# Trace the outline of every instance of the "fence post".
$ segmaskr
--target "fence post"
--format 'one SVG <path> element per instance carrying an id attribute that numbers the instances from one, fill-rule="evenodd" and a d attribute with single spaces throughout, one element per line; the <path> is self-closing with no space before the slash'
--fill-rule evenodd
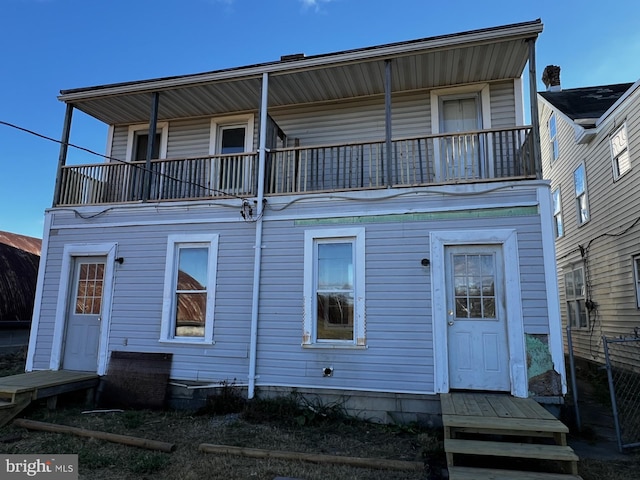
<path id="1" fill-rule="evenodd" d="M 608 345 L 606 336 L 602 336 L 605 356 L 605 363 L 607 374 L 611 401 L 618 446 L 618 450 L 623 454 L 622 439 L 620 428 L 617 405 L 610 359 Z"/>

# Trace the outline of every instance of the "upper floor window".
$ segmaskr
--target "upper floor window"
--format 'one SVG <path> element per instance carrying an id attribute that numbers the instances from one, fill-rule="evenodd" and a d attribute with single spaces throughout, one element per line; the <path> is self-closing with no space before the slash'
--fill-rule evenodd
<path id="1" fill-rule="evenodd" d="M 560 188 L 554 190 L 552 194 L 553 205 L 554 225 L 555 237 L 557 238 L 562 237 L 564 233 L 562 213 L 561 199 Z"/>
<path id="2" fill-rule="evenodd" d="M 313 230 L 305 232 L 305 268 L 304 291 L 305 303 L 303 345 L 339 345 L 348 346 L 365 345 L 364 298 L 364 228 L 344 229 Z"/>
<path id="3" fill-rule="evenodd" d="M 127 161 L 146 161 L 149 139 L 149 124 L 141 124 L 139 125 L 133 125 L 129 126 L 127 142 Z M 161 159 L 166 158 L 167 151 L 168 129 L 168 122 L 162 122 L 157 124 L 151 159 Z"/>
<path id="4" fill-rule="evenodd" d="M 640 308 L 640 254 L 633 257 L 634 278 L 635 280 L 635 287 L 637 303 L 637 307 Z"/>
<path id="5" fill-rule="evenodd" d="M 250 154 L 253 144 L 253 129 L 254 119 L 253 115 L 236 116 L 215 118 L 211 122 L 211 137 L 210 154 L 216 156 L 213 164 L 212 175 L 212 184 L 216 190 L 230 194 L 239 195 L 252 193 L 252 188 L 256 181 L 255 176 L 257 172 L 255 167 L 254 156 Z"/>
<path id="6" fill-rule="evenodd" d="M 171 235 L 168 239 L 161 332 L 161 341 L 213 343 L 213 326 L 218 235 Z"/>
<path id="7" fill-rule="evenodd" d="M 630 158 L 628 148 L 626 122 L 610 137 L 610 143 L 613 166 L 613 175 L 615 181 L 631 169 Z"/>
<path id="8" fill-rule="evenodd" d="M 557 135 L 557 126 L 556 117 L 555 113 L 552 113 L 548 123 L 549 131 L 550 145 L 552 156 L 552 161 L 558 160 L 559 155 L 559 147 Z"/>
<path id="9" fill-rule="evenodd" d="M 565 275 L 565 290 L 568 320 L 569 325 L 573 328 L 588 328 L 588 317 L 586 307 L 586 293 L 584 277 L 584 271 L 583 267 L 572 267 Z"/>
<path id="10" fill-rule="evenodd" d="M 574 172 L 574 185 L 578 217 L 578 224 L 580 225 L 589 221 L 590 217 L 588 202 L 586 179 L 585 166 L 582 162 Z"/>

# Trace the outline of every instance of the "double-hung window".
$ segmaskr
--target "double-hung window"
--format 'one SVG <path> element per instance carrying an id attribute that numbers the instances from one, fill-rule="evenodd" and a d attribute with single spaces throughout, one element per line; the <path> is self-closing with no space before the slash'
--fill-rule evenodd
<path id="1" fill-rule="evenodd" d="M 630 158 L 628 148 L 626 122 L 610 137 L 610 143 L 613 166 L 613 178 L 616 180 L 628 172 L 631 168 Z"/>
<path id="2" fill-rule="evenodd" d="M 330 346 L 365 346 L 364 288 L 365 283 L 364 250 L 365 236 L 363 227 L 342 229 L 312 230 L 305 232 L 305 240 L 304 263 L 305 267 L 304 292 L 304 322 L 303 345 Z"/>
<path id="3" fill-rule="evenodd" d="M 634 273 L 635 287 L 637 303 L 637 306 L 640 310 L 640 255 L 633 256 L 633 265 Z"/>
<path id="4" fill-rule="evenodd" d="M 578 224 L 581 225 L 589 221 L 590 215 L 588 202 L 585 166 L 582 162 L 574 171 L 574 185 L 578 218 Z"/>
<path id="5" fill-rule="evenodd" d="M 586 307 L 586 292 L 584 275 L 584 271 L 583 267 L 570 267 L 565 275 L 565 290 L 568 320 L 569 325 L 573 328 L 588 328 L 588 319 Z"/>
<path id="6" fill-rule="evenodd" d="M 168 237 L 161 333 L 161 341 L 199 343 L 213 343 L 213 327 L 218 239 L 218 235 L 173 235 Z"/>
<path id="7" fill-rule="evenodd" d="M 555 236 L 557 238 L 563 237 L 564 231 L 562 213 L 561 199 L 560 189 L 555 189 L 552 194 L 553 206 L 554 226 Z"/>
<path id="8" fill-rule="evenodd" d="M 556 117 L 555 113 L 552 113 L 548 123 L 549 130 L 550 146 L 552 157 L 551 156 L 552 162 L 558 159 L 559 155 L 559 147 L 557 135 L 557 124 Z"/>

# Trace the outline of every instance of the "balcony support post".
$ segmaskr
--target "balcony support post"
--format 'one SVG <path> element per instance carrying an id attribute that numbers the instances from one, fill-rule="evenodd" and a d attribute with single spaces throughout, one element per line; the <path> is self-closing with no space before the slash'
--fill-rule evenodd
<path id="1" fill-rule="evenodd" d="M 536 60 L 535 49 L 536 37 L 527 40 L 529 48 L 528 68 L 529 72 L 529 83 L 530 105 L 532 132 L 534 165 L 536 177 L 542 179 L 541 155 L 538 108 L 537 99 Z"/>
<path id="2" fill-rule="evenodd" d="M 144 175 L 143 192 L 143 201 L 147 202 L 150 197 L 151 185 L 152 181 L 151 160 L 155 146 L 158 115 L 159 97 L 159 92 L 153 92 L 152 96 L 151 111 L 149 126 L 147 149 Z"/>
<path id="3" fill-rule="evenodd" d="M 392 172 L 391 172 L 393 145 L 392 144 L 392 124 L 391 115 L 392 111 L 391 102 L 392 78 L 392 64 L 390 59 L 385 60 L 385 128 L 386 179 L 387 187 L 391 187 L 392 183 Z"/>
<path id="4" fill-rule="evenodd" d="M 69 142 L 73 111 L 74 107 L 71 103 L 67 103 L 66 108 L 63 129 L 60 145 L 59 155 L 54 192 L 53 207 L 59 204 L 62 186 L 62 168 L 66 163 Z"/>
<path id="5" fill-rule="evenodd" d="M 259 139 L 256 211 L 257 216 L 255 222 L 256 228 L 254 254 L 254 268 L 252 296 L 249 361 L 248 392 L 248 398 L 253 399 L 255 392 L 255 386 L 257 363 L 258 319 L 261 269 L 262 234 L 263 220 L 265 205 L 264 191 L 266 164 L 266 139 L 268 124 L 267 120 L 268 92 L 268 74 L 263 72 L 260 112 L 260 126 Z"/>

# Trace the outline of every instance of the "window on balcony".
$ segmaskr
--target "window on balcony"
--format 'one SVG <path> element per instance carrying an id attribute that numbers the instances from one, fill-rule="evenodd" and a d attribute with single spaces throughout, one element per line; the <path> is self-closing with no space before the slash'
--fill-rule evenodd
<path id="1" fill-rule="evenodd" d="M 213 343 L 213 326 L 218 235 L 173 235 L 168 237 L 161 333 L 161 341 L 193 343 Z"/>
<path id="2" fill-rule="evenodd" d="M 581 267 L 571 267 L 565 275 L 565 290 L 568 320 L 569 325 L 573 328 L 588 328 L 588 317 L 586 307 L 586 291 L 584 277 L 584 269 Z"/>
<path id="3" fill-rule="evenodd" d="M 216 190 L 230 194 L 239 195 L 251 193 L 256 173 L 251 157 L 245 154 L 252 151 L 253 141 L 253 115 L 226 117 L 213 119 L 211 125 L 211 155 L 215 155 L 212 171 L 212 184 Z"/>
<path id="4" fill-rule="evenodd" d="M 563 237 L 564 231 L 562 213 L 561 199 L 560 189 L 555 189 L 552 194 L 553 204 L 554 226 L 555 236 L 557 238 Z"/>
<path id="5" fill-rule="evenodd" d="M 129 126 L 127 142 L 127 161 L 142 161 L 146 160 L 147 151 L 149 136 L 149 124 L 141 124 L 139 125 L 133 125 Z M 154 144 L 154 148 L 151 159 L 161 159 L 166 158 L 167 151 L 168 131 L 168 122 L 157 123 L 156 132 L 156 136 Z"/>
<path id="6" fill-rule="evenodd" d="M 630 158 L 628 148 L 626 122 L 610 137 L 610 143 L 613 167 L 613 176 L 615 180 L 627 173 L 631 168 Z"/>
<path id="7" fill-rule="evenodd" d="M 552 162 L 558 159 L 559 155 L 559 147 L 557 135 L 557 124 L 556 117 L 555 113 L 552 113 L 548 123 L 550 144 L 551 156 Z"/>
<path id="8" fill-rule="evenodd" d="M 305 232 L 304 330 L 303 337 L 303 345 L 330 346 L 365 346 L 364 305 L 364 228 L 334 229 L 309 231 Z"/>
<path id="9" fill-rule="evenodd" d="M 585 166 L 582 162 L 574 172 L 574 186 L 578 218 L 578 224 L 581 225 L 589 221 L 590 216 L 587 191 Z"/>

